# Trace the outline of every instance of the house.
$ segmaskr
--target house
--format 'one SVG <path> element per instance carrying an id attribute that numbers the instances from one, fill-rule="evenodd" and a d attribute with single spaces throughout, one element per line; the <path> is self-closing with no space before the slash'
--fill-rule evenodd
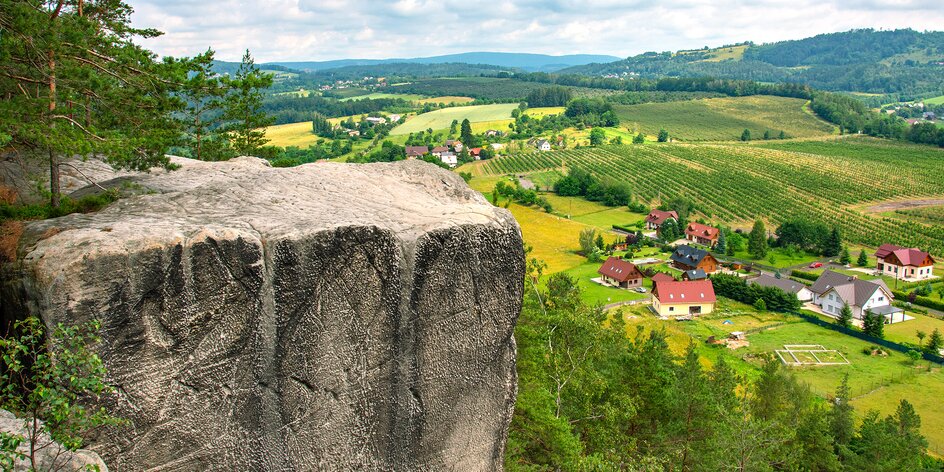
<path id="1" fill-rule="evenodd" d="M 431 154 L 434 156 L 439 157 L 444 153 L 449 152 L 449 148 L 445 146 L 436 146 L 431 150 Z"/>
<path id="2" fill-rule="evenodd" d="M 405 150 L 407 158 L 413 158 L 420 157 L 430 152 L 428 146 L 406 146 Z"/>
<path id="3" fill-rule="evenodd" d="M 499 137 L 505 134 L 500 131 L 492 129 L 490 129 L 485 132 L 485 136 L 492 137 Z"/>
<path id="4" fill-rule="evenodd" d="M 763 287 L 776 287 L 786 292 L 795 294 L 801 302 L 813 301 L 813 293 L 807 285 L 790 279 L 777 278 L 766 274 L 763 274 L 758 277 L 747 282 L 751 284 L 756 284 Z"/>
<path id="5" fill-rule="evenodd" d="M 396 123 L 400 120 L 401 116 L 400 114 L 390 114 L 388 117 L 391 123 Z"/>
<path id="6" fill-rule="evenodd" d="M 603 281 L 612 285 L 627 289 L 642 287 L 643 275 L 634 264 L 616 257 L 611 256 L 604 262 L 598 270 L 598 274 L 600 274 Z"/>
<path id="7" fill-rule="evenodd" d="M 663 272 L 659 272 L 650 277 L 654 288 L 657 283 L 666 281 L 671 282 L 678 281 L 674 277 L 670 275 Z"/>
<path id="8" fill-rule="evenodd" d="M 535 146 L 538 150 L 543 151 L 550 151 L 551 149 L 551 145 L 549 141 L 542 139 L 536 141 Z"/>
<path id="9" fill-rule="evenodd" d="M 457 153 L 461 152 L 463 148 L 463 144 L 458 140 L 451 140 L 451 139 L 445 141 L 445 145 L 450 148 L 451 148 Z"/>
<path id="10" fill-rule="evenodd" d="M 653 286 L 652 308 L 659 316 L 682 316 L 708 314 L 714 310 L 716 298 L 711 280 L 701 280 L 697 281 L 662 281 Z"/>
<path id="11" fill-rule="evenodd" d="M 456 167 L 458 163 L 456 154 L 451 152 L 442 152 L 439 156 L 442 162 L 452 167 Z"/>
<path id="12" fill-rule="evenodd" d="M 351 137 L 359 136 L 360 134 L 359 130 L 349 130 L 348 129 L 347 134 Z"/>
<path id="13" fill-rule="evenodd" d="M 819 306 L 825 314 L 834 317 L 838 317 L 844 305 L 848 304 L 855 319 L 862 320 L 867 310 L 885 317 L 887 324 L 905 320 L 903 310 L 891 305 L 894 297 L 887 285 L 880 279 L 870 281 L 862 280 L 857 277 L 826 270 L 820 276 L 810 288 L 813 295 L 813 303 Z"/>
<path id="14" fill-rule="evenodd" d="M 469 155 L 475 159 L 476 160 L 480 160 L 481 158 L 482 147 L 476 147 L 474 148 L 470 148 L 469 151 Z"/>
<path id="15" fill-rule="evenodd" d="M 670 219 L 678 221 L 678 215 L 676 211 L 664 211 L 656 209 L 653 209 L 646 218 L 645 221 L 646 229 L 659 231 L 659 230 L 664 223 Z"/>
<path id="16" fill-rule="evenodd" d="M 709 274 L 716 272 L 718 269 L 718 260 L 707 251 L 686 245 L 679 245 L 673 252 L 670 259 L 675 267 L 680 270 L 685 271 L 700 269 Z"/>
<path id="17" fill-rule="evenodd" d="M 905 248 L 890 244 L 882 244 L 875 253 L 877 261 L 876 271 L 882 275 L 887 275 L 904 280 L 915 281 L 933 278 L 933 266 L 935 261 L 928 253 L 915 248 Z"/>
<path id="18" fill-rule="evenodd" d="M 686 239 L 690 241 L 710 247 L 714 247 L 717 243 L 720 231 L 716 228 L 693 222 L 694 223 L 689 223 L 684 232 Z"/>
<path id="19" fill-rule="evenodd" d="M 386 119 L 381 117 L 367 117 L 366 120 L 367 122 L 372 124 L 373 125 L 381 125 L 386 123 Z"/>
<path id="20" fill-rule="evenodd" d="M 696 270 L 691 270 L 683 272 L 682 277 L 683 280 L 702 280 L 707 279 L 708 275 L 704 270 L 700 269 L 694 269 Z"/>

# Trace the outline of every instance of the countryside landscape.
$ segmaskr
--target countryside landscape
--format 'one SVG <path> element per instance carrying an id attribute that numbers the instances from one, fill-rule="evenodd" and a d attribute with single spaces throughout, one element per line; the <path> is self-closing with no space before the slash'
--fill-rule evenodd
<path id="1" fill-rule="evenodd" d="M 2 319 L 0 406 L 10 421 L 0 426 L 4 470 L 56 470 L 57 460 L 79 465 L 87 449 L 115 470 L 354 470 L 675 470 L 944 471 L 944 155 L 944 32 L 873 25 L 769 41 L 759 38 L 633 54 L 534 54 L 390 49 L 360 60 L 356 54 L 296 56 L 242 50 L 241 60 L 208 51 L 164 61 L 129 39 L 156 40 L 119 9 L 105 15 L 109 2 L 10 2 L 0 12 L 0 88 Z M 166 414 L 210 405 L 207 429 L 182 427 Z M 172 359 L 185 359 L 159 388 L 138 380 Z M 246 329 L 217 330 L 213 322 L 262 312 Z M 290 346 L 311 350 L 291 359 L 295 374 L 267 374 L 291 355 Z M 231 444 L 259 440 L 271 462 Z M 258 341 L 266 354 L 239 365 L 244 348 Z M 315 425 L 343 425 L 331 434 L 304 436 Z M 494 329 L 509 310 L 513 340 Z M 459 419 L 441 431 L 437 407 Z M 483 347 L 494 333 L 508 352 Z M 430 354 L 442 333 L 459 337 Z M 200 365 L 192 357 L 203 350 L 219 355 Z M 43 463 L 40 442 L 59 452 Z M 482 372 L 461 363 L 484 357 Z M 257 389 L 243 410 L 236 398 Z M 35 26 L 49 17 L 57 34 Z M 411 278 L 401 294 L 384 291 Z M 429 365 L 445 368 L 416 381 Z M 385 273 L 390 258 L 408 261 Z M 292 286 L 295 272 L 312 276 Z"/>

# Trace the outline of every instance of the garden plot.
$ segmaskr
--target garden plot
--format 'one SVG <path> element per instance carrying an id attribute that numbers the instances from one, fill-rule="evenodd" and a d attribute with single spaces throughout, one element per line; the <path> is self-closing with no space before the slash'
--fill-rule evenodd
<path id="1" fill-rule="evenodd" d="M 782 362 L 786 365 L 794 366 L 813 365 L 848 365 L 849 361 L 837 350 L 826 349 L 823 345 L 784 345 L 784 349 L 775 351 Z"/>

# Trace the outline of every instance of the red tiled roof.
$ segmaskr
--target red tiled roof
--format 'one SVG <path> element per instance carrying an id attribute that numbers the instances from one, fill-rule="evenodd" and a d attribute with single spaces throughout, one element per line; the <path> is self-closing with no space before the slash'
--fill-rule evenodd
<path id="1" fill-rule="evenodd" d="M 598 273 L 605 276 L 620 282 L 624 282 L 631 279 L 637 279 L 642 278 L 641 272 L 637 269 L 635 265 L 627 261 L 611 256 L 604 262 L 598 270 Z"/>
<path id="2" fill-rule="evenodd" d="M 688 225 L 685 231 L 685 234 L 712 240 L 718 237 L 719 230 L 716 228 L 693 222 Z"/>
<path id="3" fill-rule="evenodd" d="M 882 244 L 875 253 L 875 257 L 883 259 L 893 252 L 897 250 L 902 249 L 902 247 L 892 244 Z"/>
<path id="4" fill-rule="evenodd" d="M 405 152 L 407 156 L 420 156 L 425 154 L 429 152 L 429 148 L 426 146 L 406 146 Z"/>
<path id="5" fill-rule="evenodd" d="M 903 266 L 914 266 L 916 267 L 920 265 L 928 258 L 929 254 L 916 248 L 903 248 L 894 251 L 893 253 Z"/>
<path id="6" fill-rule="evenodd" d="M 678 281 L 673 277 L 663 272 L 659 272 L 652 276 L 651 279 L 653 283 L 666 282 L 666 281 L 671 282 Z"/>
<path id="7" fill-rule="evenodd" d="M 654 296 L 663 304 L 688 303 L 712 303 L 716 301 L 716 297 L 711 280 L 698 280 L 696 281 L 685 281 L 659 282 L 654 289 Z"/>
<path id="8" fill-rule="evenodd" d="M 449 151 L 449 148 L 445 146 L 437 146 L 433 148 L 431 152 L 436 153 L 446 152 Z"/>
<path id="9" fill-rule="evenodd" d="M 481 153 L 482 149 L 481 147 L 474 147 L 476 148 L 471 148 L 469 151 L 470 154 L 474 156 L 478 156 Z"/>
<path id="10" fill-rule="evenodd" d="M 655 209 L 657 210 L 652 210 L 646 218 L 645 221 L 656 225 L 661 225 L 670 217 L 674 218 L 678 221 L 678 216 L 677 212 L 673 211 L 664 211 Z"/>

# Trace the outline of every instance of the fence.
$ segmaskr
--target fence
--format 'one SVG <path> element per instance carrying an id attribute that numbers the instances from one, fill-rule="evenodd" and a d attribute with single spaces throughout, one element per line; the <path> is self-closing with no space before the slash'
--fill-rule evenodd
<path id="1" fill-rule="evenodd" d="M 850 336 L 894 350 L 899 352 L 906 353 L 914 349 L 910 347 L 897 343 L 883 339 L 874 337 L 853 329 L 844 327 L 830 322 L 825 321 L 813 315 L 800 312 L 795 313 L 805 320 L 819 326 L 834 330 Z M 922 352 L 922 357 L 926 360 L 944 365 L 944 357 L 926 352 Z"/>

